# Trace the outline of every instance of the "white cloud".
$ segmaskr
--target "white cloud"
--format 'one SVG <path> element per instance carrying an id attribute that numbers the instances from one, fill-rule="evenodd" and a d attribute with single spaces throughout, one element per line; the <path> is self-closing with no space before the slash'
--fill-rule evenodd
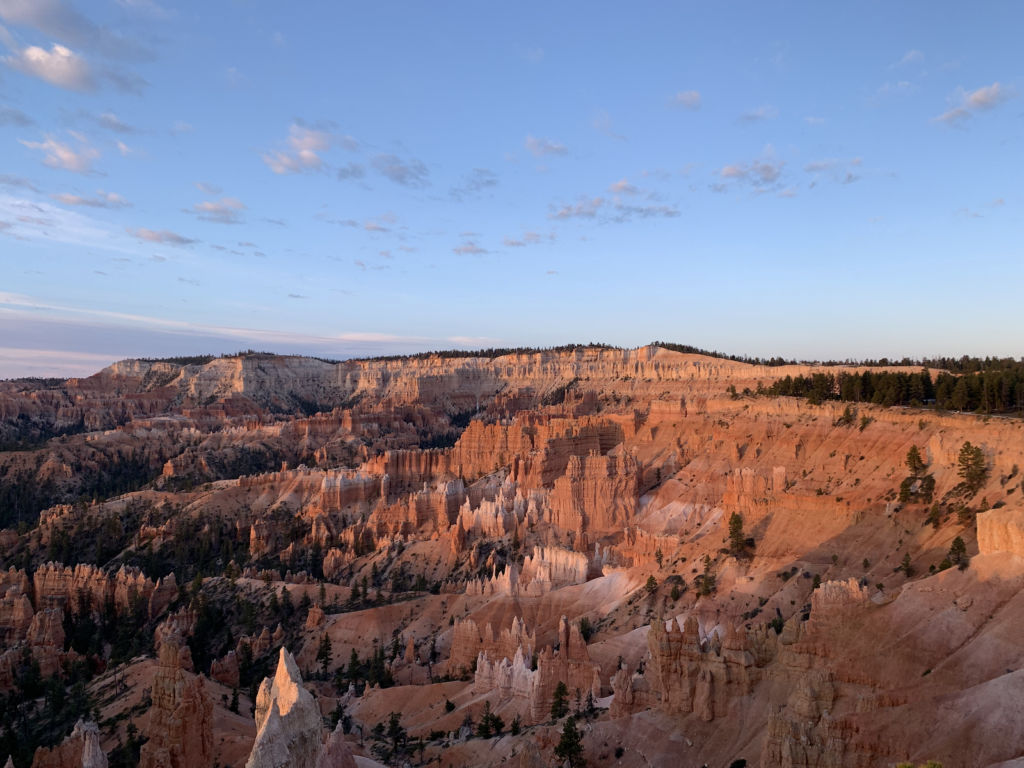
<path id="1" fill-rule="evenodd" d="M 217 195 L 223 192 L 223 188 L 220 186 L 215 184 L 204 182 L 194 182 L 195 187 L 205 194 L 210 195 Z"/>
<path id="2" fill-rule="evenodd" d="M 739 118 L 739 123 L 746 124 L 758 122 L 776 118 L 778 114 L 777 108 L 771 105 L 764 105 L 753 110 L 743 113 Z"/>
<path id="3" fill-rule="evenodd" d="M 134 151 L 124 143 L 119 141 L 117 144 L 118 149 L 122 156 L 127 156 L 133 153 Z"/>
<path id="4" fill-rule="evenodd" d="M 107 193 L 100 189 L 93 198 L 64 193 L 51 195 L 52 198 L 66 205 L 71 205 L 98 208 L 113 209 L 120 209 L 133 206 L 132 204 L 116 193 Z"/>
<path id="5" fill-rule="evenodd" d="M 11 56 L 4 57 L 3 61 L 9 66 L 25 74 L 39 78 L 51 84 L 68 90 L 84 92 L 96 90 L 96 81 L 88 64 L 83 58 L 66 47 L 55 43 L 49 51 L 34 45 L 20 50 L 14 50 Z"/>
<path id="6" fill-rule="evenodd" d="M 312 128 L 298 121 L 290 126 L 287 142 L 289 149 L 283 152 L 268 152 L 261 156 L 266 165 L 276 174 L 302 173 L 307 170 L 320 170 L 323 164 L 319 153 L 327 151 L 337 144 L 351 151 L 356 148 L 357 142 L 350 136 L 338 136 L 326 128 Z"/>
<path id="7" fill-rule="evenodd" d="M 564 156 L 568 154 L 568 150 L 565 145 L 545 138 L 538 138 L 528 135 L 524 143 L 524 147 L 537 158 L 546 155 L 551 155 Z"/>
<path id="8" fill-rule="evenodd" d="M 144 228 L 140 228 L 134 229 L 126 227 L 125 231 L 129 234 L 143 241 L 163 244 L 175 246 L 184 246 L 191 245 L 198 242 L 198 240 L 185 237 L 169 230 L 152 230 Z"/>
<path id="9" fill-rule="evenodd" d="M 934 121 L 950 124 L 962 123 L 978 112 L 991 110 L 1013 97 L 1013 93 L 997 81 L 991 85 L 982 87 L 972 91 L 966 91 L 961 88 L 957 89 L 954 99 L 960 103 L 934 119 Z"/>
<path id="10" fill-rule="evenodd" d="M 200 219 L 214 223 L 229 224 L 236 224 L 241 222 L 241 212 L 247 207 L 236 198 L 224 197 L 219 201 L 206 201 L 192 205 L 193 211 Z"/>
<path id="11" fill-rule="evenodd" d="M 700 109 L 702 104 L 702 100 L 700 92 L 695 90 L 679 91 L 668 100 L 668 107 L 682 108 L 695 111 Z"/>
<path id="12" fill-rule="evenodd" d="M 826 122 L 825 118 L 815 117 L 805 117 L 804 120 L 808 123 L 814 125 L 820 125 Z"/>
<path id="13" fill-rule="evenodd" d="M 192 125 L 186 122 L 180 120 L 175 122 L 170 130 L 171 136 L 183 133 L 191 133 L 194 129 Z"/>
<path id="14" fill-rule="evenodd" d="M 83 145 L 77 152 L 68 145 L 60 142 L 51 136 L 45 135 L 45 142 L 32 142 L 19 140 L 21 144 L 31 149 L 39 149 L 45 153 L 43 163 L 51 168 L 62 169 L 85 174 L 91 172 L 91 163 L 100 157 L 99 151 L 89 145 L 80 135 L 72 133 Z"/>

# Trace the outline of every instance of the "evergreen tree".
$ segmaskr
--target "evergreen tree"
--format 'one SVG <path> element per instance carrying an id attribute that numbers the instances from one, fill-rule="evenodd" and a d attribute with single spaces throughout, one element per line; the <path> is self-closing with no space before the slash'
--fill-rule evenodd
<path id="1" fill-rule="evenodd" d="M 743 519 L 738 513 L 734 512 L 730 517 L 728 526 L 729 530 L 730 549 L 735 554 L 745 551 L 746 545 L 745 537 L 743 529 Z"/>
<path id="2" fill-rule="evenodd" d="M 321 608 L 326 608 L 327 602 L 327 596 L 325 584 L 322 581 L 319 586 L 318 595 L 318 603 Z"/>
<path id="3" fill-rule="evenodd" d="M 645 584 L 645 589 L 649 595 L 653 595 L 656 592 L 658 585 L 657 579 L 652 575 L 648 577 L 648 578 Z"/>
<path id="4" fill-rule="evenodd" d="M 913 576 L 914 570 L 911 562 L 911 558 L 908 551 L 904 556 L 898 570 L 903 571 L 908 578 Z"/>
<path id="5" fill-rule="evenodd" d="M 908 451 L 906 460 L 906 464 L 910 471 L 916 475 L 925 468 L 925 466 L 917 446 L 913 445 Z"/>
<path id="6" fill-rule="evenodd" d="M 949 561 L 953 564 L 962 566 L 960 567 L 965 569 L 967 562 L 966 545 L 962 538 L 958 536 L 954 540 L 951 545 L 948 557 Z"/>
<path id="7" fill-rule="evenodd" d="M 563 681 L 559 681 L 554 691 L 551 709 L 551 715 L 553 720 L 557 720 L 566 715 L 569 711 L 568 696 L 568 691 L 567 687 Z"/>
<path id="8" fill-rule="evenodd" d="M 575 717 L 568 717 L 564 725 L 562 735 L 554 751 L 560 762 L 568 761 L 571 768 L 584 768 L 586 764 L 581 735 L 576 726 Z"/>
<path id="9" fill-rule="evenodd" d="M 326 676 L 332 659 L 332 649 L 330 639 L 326 631 L 321 638 L 317 652 L 316 659 L 321 665 L 323 674 Z"/>
<path id="10" fill-rule="evenodd" d="M 234 713 L 239 714 L 239 697 L 238 688 L 236 687 L 233 689 L 231 701 L 229 706 L 229 710 Z"/>
<path id="11" fill-rule="evenodd" d="M 971 496 L 977 493 L 986 480 L 988 473 L 984 454 L 981 448 L 974 446 L 969 442 L 964 442 L 958 457 L 959 468 L 958 473 L 963 480 L 964 486 Z"/>

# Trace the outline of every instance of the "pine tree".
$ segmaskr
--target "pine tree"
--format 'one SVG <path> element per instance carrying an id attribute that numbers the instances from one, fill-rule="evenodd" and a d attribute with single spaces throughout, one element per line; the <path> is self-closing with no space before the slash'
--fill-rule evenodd
<path id="1" fill-rule="evenodd" d="M 652 575 L 648 577 L 645 585 L 645 589 L 649 595 L 653 595 L 656 592 L 658 585 L 657 579 Z"/>
<path id="2" fill-rule="evenodd" d="M 567 714 L 569 710 L 568 699 L 568 689 L 563 681 L 559 681 L 554 691 L 551 709 L 552 720 L 559 719 Z"/>
<path id="3" fill-rule="evenodd" d="M 958 457 L 959 468 L 958 473 L 970 495 L 973 496 L 983 486 L 988 474 L 984 454 L 981 448 L 973 446 L 970 442 L 964 442 Z"/>
<path id="4" fill-rule="evenodd" d="M 332 647 L 328 634 L 324 633 L 321 637 L 316 657 L 316 659 L 321 665 L 323 673 L 326 677 L 332 658 Z"/>
<path id="5" fill-rule="evenodd" d="M 569 717 L 565 722 L 560 740 L 554 751 L 557 758 L 562 762 L 567 761 L 572 768 L 584 768 L 586 764 L 581 736 L 576 727 L 575 717 Z"/>
<path id="6" fill-rule="evenodd" d="M 321 608 L 325 608 L 327 603 L 327 594 L 325 585 L 322 581 L 319 586 L 318 595 L 318 603 Z"/>
<path id="7" fill-rule="evenodd" d="M 906 464 L 910 471 L 916 475 L 925 468 L 925 466 L 920 454 L 919 448 L 915 445 L 908 450 L 906 461 Z"/>
<path id="8" fill-rule="evenodd" d="M 911 563 L 911 558 L 908 551 L 904 556 L 899 567 L 899 570 L 903 571 L 908 578 L 913 576 L 914 570 Z"/>
<path id="9" fill-rule="evenodd" d="M 239 714 L 239 694 L 238 689 L 236 686 L 233 690 L 231 701 L 229 706 L 229 710 L 234 713 Z"/>
<path id="10" fill-rule="evenodd" d="M 745 551 L 746 545 L 745 537 L 743 529 L 743 519 L 739 514 L 734 512 L 730 517 L 728 526 L 729 530 L 730 548 L 733 553 L 740 553 Z"/>
<path id="11" fill-rule="evenodd" d="M 966 545 L 962 538 L 958 536 L 954 540 L 951 545 L 948 557 L 949 561 L 953 564 L 959 565 L 963 568 L 966 567 L 967 560 L 966 549 Z"/>

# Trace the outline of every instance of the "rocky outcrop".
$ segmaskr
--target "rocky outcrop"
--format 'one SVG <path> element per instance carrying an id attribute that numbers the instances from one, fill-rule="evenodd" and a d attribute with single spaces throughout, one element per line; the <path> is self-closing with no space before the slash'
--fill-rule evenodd
<path id="1" fill-rule="evenodd" d="M 71 734 L 64 739 L 62 743 L 51 749 L 40 747 L 36 749 L 31 768 L 107 768 L 108 762 L 107 757 L 100 745 L 100 734 L 98 726 L 92 722 L 84 722 L 80 719 L 76 724 Z"/>
<path id="2" fill-rule="evenodd" d="M 344 738 L 340 723 L 325 745 L 321 741 L 322 720 L 319 708 L 312 696 L 303 686 L 300 673 L 293 657 L 287 650 L 282 648 L 274 679 L 266 678 L 258 691 L 255 710 L 257 735 L 245 768 L 354 768 L 355 761 Z"/>
<path id="3" fill-rule="evenodd" d="M 32 605 L 27 595 L 22 592 L 19 586 L 11 586 L 6 590 L 6 594 L 0 600 L 0 638 L 6 645 L 13 645 L 23 640 L 28 632 L 34 613 Z"/>
<path id="4" fill-rule="evenodd" d="M 983 555 L 1005 552 L 1024 558 L 1024 510 L 1009 508 L 991 510 L 977 516 L 977 532 L 979 553 Z"/>
<path id="5" fill-rule="evenodd" d="M 637 512 L 640 493 L 640 468 L 635 458 L 627 453 L 605 457 L 596 451 L 583 458 L 574 455 L 568 461 L 565 475 L 555 481 L 550 500 L 550 522 L 567 531 L 608 532 L 621 529 L 630 524 Z"/>
<path id="6" fill-rule="evenodd" d="M 80 612 L 84 606 L 79 604 L 81 596 L 87 595 L 90 609 L 97 614 L 108 601 L 113 601 L 118 610 L 128 610 L 133 600 L 141 599 L 149 617 L 153 619 L 162 613 L 176 594 L 177 587 L 173 574 L 166 579 L 156 583 L 144 575 L 140 569 L 122 566 L 113 576 L 92 565 L 80 564 L 72 568 L 51 561 L 41 566 L 34 574 L 34 602 L 37 609 L 58 608 Z"/>
<path id="7" fill-rule="evenodd" d="M 578 690 L 583 697 L 589 692 L 596 698 L 601 697 L 600 666 L 590 660 L 586 645 L 576 625 L 570 626 L 563 615 L 559 628 L 559 649 L 556 653 L 549 645 L 539 654 L 536 671 L 531 669 L 531 647 L 519 645 L 513 656 L 494 656 L 482 651 L 477 658 L 477 668 L 474 680 L 474 691 L 479 694 L 496 690 L 500 702 L 515 701 L 525 714 L 525 721 L 529 724 L 541 722 L 549 717 L 554 691 L 560 681 L 564 683 L 571 694 Z"/>
<path id="8" fill-rule="evenodd" d="M 213 706 L 206 688 L 204 676 L 191 676 L 182 667 L 185 645 L 180 634 L 174 633 L 164 639 L 159 651 L 159 666 L 152 685 L 152 707 L 149 727 L 147 732 L 148 740 L 142 747 L 139 768 L 210 768 L 213 764 L 213 735 L 212 728 Z"/>
<path id="9" fill-rule="evenodd" d="M 449 669 L 454 673 L 462 668 L 469 669 L 473 661 L 482 653 L 486 654 L 492 659 L 513 658 L 519 649 L 523 648 L 528 661 L 536 647 L 536 631 L 527 634 L 523 620 L 517 616 L 512 622 L 510 627 L 501 629 L 496 638 L 490 623 L 486 624 L 482 633 L 474 620 L 468 619 L 455 621 L 449 662 Z"/>
<path id="10" fill-rule="evenodd" d="M 836 693 L 830 674 L 826 671 L 817 670 L 804 675 L 791 695 L 787 705 L 776 712 L 774 706 L 769 714 L 767 733 L 762 743 L 761 768 L 841 768 L 853 730 L 847 723 L 830 715 Z"/>
<path id="11" fill-rule="evenodd" d="M 696 711 L 707 722 L 726 715 L 731 699 L 749 694 L 759 675 L 746 633 L 729 629 L 723 642 L 715 630 L 710 638 L 701 639 L 697 618 L 689 616 L 680 631 L 677 622 L 658 619 L 653 622 L 647 637 L 648 647 L 651 657 L 646 676 L 660 697 L 660 707 L 667 712 L 684 714 Z"/>
<path id="12" fill-rule="evenodd" d="M 230 650 L 222 659 L 216 659 L 211 663 L 210 672 L 210 677 L 217 682 L 236 689 L 239 685 L 240 672 L 237 655 L 234 650 Z"/>

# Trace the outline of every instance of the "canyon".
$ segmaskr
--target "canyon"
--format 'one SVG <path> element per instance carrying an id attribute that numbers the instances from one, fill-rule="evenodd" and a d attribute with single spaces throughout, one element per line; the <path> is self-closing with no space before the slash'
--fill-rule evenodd
<path id="1" fill-rule="evenodd" d="M 786 377 L 877 371 L 920 374 L 921 368 L 754 364 L 651 346 L 631 350 L 591 347 L 490 357 L 444 355 L 340 362 L 253 353 L 194 364 L 126 359 L 90 377 L 60 382 L 0 381 L 0 457 L 0 688 L 19 715 L 0 722 L 14 768 L 126 765 L 147 768 L 316 768 L 414 764 L 560 766 L 554 751 L 568 729 L 578 728 L 587 765 L 797 768 L 863 768 L 929 761 L 982 768 L 1024 759 L 1024 640 L 1017 629 L 1024 618 L 1024 418 L 763 394 Z"/>

